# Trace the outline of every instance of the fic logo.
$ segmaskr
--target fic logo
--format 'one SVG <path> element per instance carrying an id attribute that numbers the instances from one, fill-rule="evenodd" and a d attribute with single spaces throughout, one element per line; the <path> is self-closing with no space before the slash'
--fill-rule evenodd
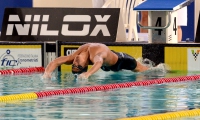
<path id="1" fill-rule="evenodd" d="M 13 67 L 18 65 L 19 64 L 18 60 L 17 60 L 10 54 L 11 52 L 9 49 L 8 50 L 7 49 L 5 53 L 1 55 L 0 60 L 1 61 L 0 65 L 6 67 L 6 66 L 9 67 Z"/>

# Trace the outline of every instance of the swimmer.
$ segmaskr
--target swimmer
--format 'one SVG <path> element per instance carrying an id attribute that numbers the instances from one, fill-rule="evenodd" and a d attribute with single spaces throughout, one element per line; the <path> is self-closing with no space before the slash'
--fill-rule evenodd
<path id="1" fill-rule="evenodd" d="M 90 76 L 96 72 L 101 68 L 104 71 L 115 71 L 115 72 L 119 71 L 123 69 L 128 70 L 130 70 L 134 72 L 143 72 L 149 69 L 149 67 L 144 65 L 137 61 L 131 56 L 125 53 L 120 52 L 116 52 L 112 50 L 109 49 L 106 45 L 99 43 L 88 43 L 79 47 L 78 50 L 71 54 L 67 56 L 62 56 L 57 58 L 49 63 L 46 68 L 44 73 L 43 78 L 51 78 L 51 75 L 54 70 L 59 66 L 63 64 L 70 65 L 72 65 L 72 73 L 77 75 L 78 73 L 78 78 L 82 79 L 86 79 Z M 88 65 L 92 65 L 91 69 L 88 70 Z"/>

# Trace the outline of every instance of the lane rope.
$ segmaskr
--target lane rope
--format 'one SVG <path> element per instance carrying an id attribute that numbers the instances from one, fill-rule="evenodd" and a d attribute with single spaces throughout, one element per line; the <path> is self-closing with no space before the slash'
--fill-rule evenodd
<path id="1" fill-rule="evenodd" d="M 20 74 L 29 73 L 40 72 L 44 72 L 45 68 L 43 67 L 32 67 L 28 68 L 22 68 L 12 69 L 0 70 L 0 75 L 13 75 Z"/>
<path id="2" fill-rule="evenodd" d="M 135 86 L 148 86 L 156 84 L 170 83 L 174 82 L 178 82 L 193 81 L 200 80 L 200 75 L 196 75 L 192 76 L 186 76 L 171 78 L 163 78 L 151 80 L 140 81 L 132 82 L 119 83 L 111 84 L 100 85 L 92 86 L 88 86 L 73 88 L 60 89 L 52 90 L 41 91 L 37 92 L 32 92 L 37 95 L 37 98 L 42 98 L 54 96 L 59 95 L 76 94 L 91 92 L 96 91 L 105 91 L 114 89 L 127 88 Z M 18 97 L 17 97 L 10 99 L 5 99 L 3 98 L 8 96 L 6 95 L 4 96 L 0 96 L 0 102 L 7 100 L 18 100 Z M 25 96 L 28 97 L 30 96 Z"/>
<path id="3" fill-rule="evenodd" d="M 176 82 L 193 81 L 200 80 L 200 75 L 196 75 L 194 76 L 187 76 L 171 78 L 163 78 L 151 80 L 140 81 L 132 82 L 119 83 L 111 84 L 99 85 L 93 86 L 89 86 L 73 88 L 60 89 L 56 90 L 50 90 L 46 91 L 34 92 L 37 94 L 38 98 L 48 97 L 58 95 L 74 94 L 90 92 L 95 91 L 105 91 L 114 89 L 127 88 L 135 86 L 147 86 L 155 84 L 159 84 L 168 83 Z"/>
<path id="4" fill-rule="evenodd" d="M 182 118 L 188 118 L 189 120 L 189 117 L 193 117 L 198 116 L 200 115 L 200 109 L 192 109 L 194 110 L 189 110 L 174 112 L 170 112 L 166 113 L 158 114 L 143 116 L 136 117 L 124 118 L 116 119 L 119 120 L 173 120 L 177 119 L 175 120 Z"/>

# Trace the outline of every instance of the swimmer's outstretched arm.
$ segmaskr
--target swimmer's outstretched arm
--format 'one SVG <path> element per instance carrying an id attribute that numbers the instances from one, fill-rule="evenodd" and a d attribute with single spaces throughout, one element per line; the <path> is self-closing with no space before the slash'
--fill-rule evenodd
<path id="1" fill-rule="evenodd" d="M 49 63 L 45 69 L 45 71 L 43 77 L 44 78 L 51 78 L 51 75 L 54 70 L 59 66 L 63 64 L 71 64 L 73 61 L 73 57 L 71 56 L 63 56 L 59 57 Z"/>

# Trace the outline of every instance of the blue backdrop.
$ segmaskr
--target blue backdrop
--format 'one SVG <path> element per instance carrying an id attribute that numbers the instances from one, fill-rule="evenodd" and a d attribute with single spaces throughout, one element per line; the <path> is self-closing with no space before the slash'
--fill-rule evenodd
<path id="1" fill-rule="evenodd" d="M 182 29 L 183 34 L 182 39 L 182 41 L 184 41 L 188 38 L 191 38 L 189 39 L 194 40 L 194 33 L 195 35 L 194 30 L 194 6 L 195 6 L 194 2 L 188 6 L 187 11 L 188 9 L 187 13 L 188 21 L 187 22 L 187 26 L 183 26 L 181 27 Z"/>
<path id="2" fill-rule="evenodd" d="M 2 27 L 2 23 L 4 14 L 4 9 L 8 7 L 32 7 L 33 5 L 32 0 L 0 0 L 0 31 Z"/>

